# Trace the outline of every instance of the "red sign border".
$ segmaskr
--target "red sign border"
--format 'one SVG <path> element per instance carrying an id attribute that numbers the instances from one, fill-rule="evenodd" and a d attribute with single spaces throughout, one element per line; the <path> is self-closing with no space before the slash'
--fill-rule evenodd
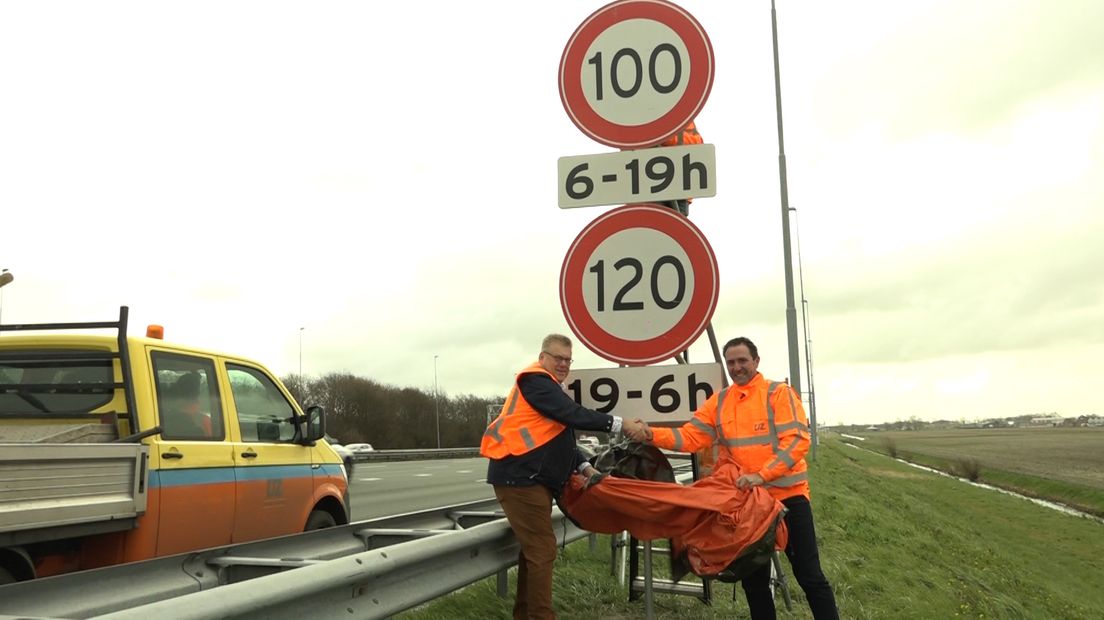
<path id="1" fill-rule="evenodd" d="M 570 246 L 561 268 L 560 281 L 560 298 L 562 310 L 571 330 L 591 351 L 610 361 L 631 366 L 642 366 L 668 359 L 689 347 L 707 327 L 715 310 L 719 294 L 719 277 L 716 257 L 704 234 L 687 218 L 666 207 L 647 203 L 622 206 L 608 211 L 594 220 L 581 231 Z M 645 341 L 630 341 L 610 334 L 594 320 L 587 309 L 583 293 L 583 284 L 586 265 L 596 248 L 612 235 L 631 228 L 651 228 L 667 235 L 676 241 L 687 254 L 694 277 L 694 293 L 682 319 L 662 335 Z"/>
<path id="2" fill-rule="evenodd" d="M 580 25 L 570 38 L 561 57 L 559 72 L 559 89 L 561 101 L 570 119 L 584 134 L 605 145 L 622 149 L 632 149 L 653 146 L 681 130 L 699 114 L 711 91 L 715 68 L 713 49 L 704 28 L 692 15 L 680 7 L 665 0 L 618 0 L 597 10 Z M 612 26 L 625 20 L 638 18 L 649 19 L 666 25 L 678 34 L 686 46 L 693 69 L 683 97 L 663 116 L 645 125 L 622 125 L 610 122 L 598 115 L 587 101 L 582 89 L 581 77 L 578 70 L 564 71 L 568 67 L 580 68 L 586 51 L 599 35 Z"/>

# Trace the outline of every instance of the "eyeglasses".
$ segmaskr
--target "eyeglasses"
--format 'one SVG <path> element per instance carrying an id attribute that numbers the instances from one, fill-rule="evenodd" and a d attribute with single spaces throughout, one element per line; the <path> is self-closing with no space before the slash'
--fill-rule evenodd
<path id="1" fill-rule="evenodd" d="M 550 356 L 556 363 L 571 365 L 574 359 L 568 357 L 564 357 L 557 355 L 551 353 L 547 351 L 541 351 L 546 355 Z"/>

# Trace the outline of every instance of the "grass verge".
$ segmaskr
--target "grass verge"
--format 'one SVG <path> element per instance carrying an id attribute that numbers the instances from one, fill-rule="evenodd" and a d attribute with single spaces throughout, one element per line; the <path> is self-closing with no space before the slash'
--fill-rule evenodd
<path id="1" fill-rule="evenodd" d="M 896 457 L 911 462 L 975 481 L 1006 489 L 1026 496 L 1063 504 L 1080 511 L 1104 518 L 1104 490 L 1074 483 L 995 468 L 990 464 L 981 464 L 971 457 L 945 458 L 911 450 L 896 449 Z M 860 447 L 892 456 L 886 446 L 868 442 Z M 972 459 L 973 468 L 965 472 L 961 459 Z"/>

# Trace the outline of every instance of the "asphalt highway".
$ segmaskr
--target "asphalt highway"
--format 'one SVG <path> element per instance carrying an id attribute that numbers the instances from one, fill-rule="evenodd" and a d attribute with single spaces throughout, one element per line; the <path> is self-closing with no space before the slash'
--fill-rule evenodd
<path id="1" fill-rule="evenodd" d="M 481 458 L 410 461 L 369 462 L 356 463 L 350 481 L 350 499 L 353 521 L 357 521 L 467 502 L 494 498 L 492 487 L 486 483 L 487 459 Z"/>

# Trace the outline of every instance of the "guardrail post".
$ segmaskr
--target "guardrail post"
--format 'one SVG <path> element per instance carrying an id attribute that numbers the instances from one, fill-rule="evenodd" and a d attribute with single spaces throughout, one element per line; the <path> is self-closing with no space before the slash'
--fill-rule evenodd
<path id="1" fill-rule="evenodd" d="M 509 595 L 508 590 L 508 569 L 503 569 L 497 573 L 497 577 L 496 581 L 497 583 L 496 590 L 499 598 L 508 598 Z"/>

